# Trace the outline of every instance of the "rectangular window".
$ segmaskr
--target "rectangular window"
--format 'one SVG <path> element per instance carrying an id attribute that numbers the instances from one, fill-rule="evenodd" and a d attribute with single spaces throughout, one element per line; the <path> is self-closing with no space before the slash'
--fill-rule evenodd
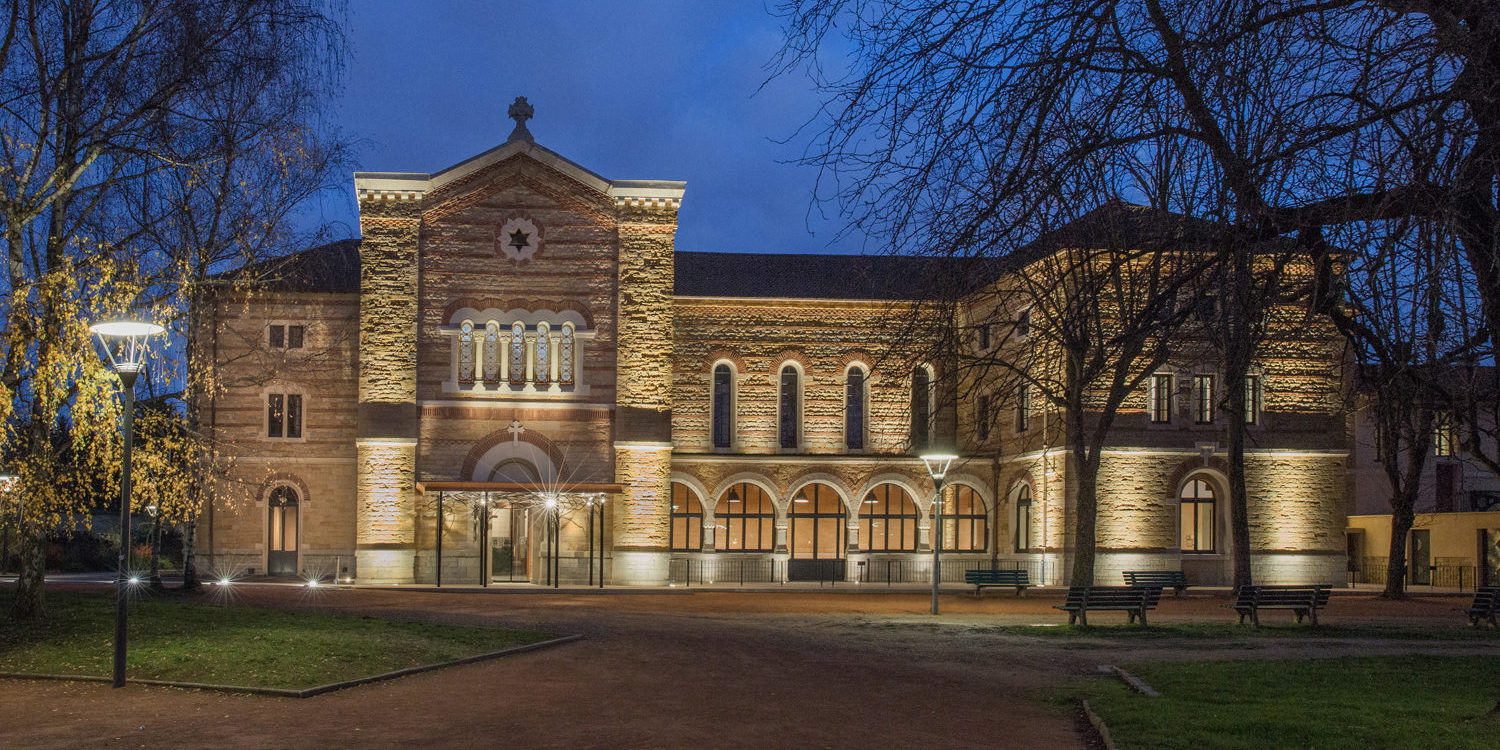
<path id="1" fill-rule="evenodd" d="M 285 325 L 271 325 L 269 328 L 269 344 L 270 348 L 284 348 L 285 344 Z"/>
<path id="2" fill-rule="evenodd" d="M 976 431 L 979 441 L 985 441 L 989 439 L 990 431 L 990 398 L 988 394 L 982 394 L 977 397 L 976 404 Z"/>
<path id="3" fill-rule="evenodd" d="M 1213 422 L 1215 417 L 1214 392 L 1214 383 L 1215 379 L 1213 375 L 1194 375 L 1193 380 L 1195 423 L 1200 424 L 1209 424 Z"/>
<path id="4" fill-rule="evenodd" d="M 1016 431 L 1025 433 L 1029 428 L 1030 414 L 1031 410 L 1030 383 L 1023 383 L 1018 386 L 1017 397 Z"/>
<path id="5" fill-rule="evenodd" d="M 271 438 L 289 438 L 294 439 L 302 437 L 303 406 L 303 397 L 299 394 L 286 394 L 275 393 L 267 395 L 267 436 Z"/>
<path id="6" fill-rule="evenodd" d="M 282 349 L 303 348 L 305 327 L 298 325 L 273 324 L 268 326 L 268 344 L 271 349 Z"/>
<path id="7" fill-rule="evenodd" d="M 1451 457 L 1454 452 L 1455 436 L 1451 414 L 1447 412 L 1437 412 L 1434 416 L 1434 455 L 1438 457 Z"/>
<path id="8" fill-rule="evenodd" d="M 304 339 L 304 326 L 300 325 L 289 325 L 287 328 L 287 337 L 286 348 L 302 348 Z"/>
<path id="9" fill-rule="evenodd" d="M 1017 338 L 1023 339 L 1029 336 L 1031 325 L 1031 314 L 1029 309 L 1022 311 L 1018 317 L 1015 327 L 1015 334 Z"/>
<path id="10" fill-rule="evenodd" d="M 1154 374 L 1150 378 L 1149 405 L 1150 421 L 1154 423 L 1169 423 L 1171 418 L 1171 408 L 1173 376 L 1169 374 Z"/>
<path id="11" fill-rule="evenodd" d="M 267 407 L 268 419 L 268 427 L 267 436 L 271 438 L 279 438 L 284 437 L 285 409 L 285 398 L 283 394 L 269 394 Z"/>
<path id="12" fill-rule="evenodd" d="M 1261 407 L 1261 400 L 1262 390 L 1260 384 L 1260 377 L 1255 375 L 1247 375 L 1245 381 L 1245 424 L 1250 425 L 1257 425 Z"/>
<path id="13" fill-rule="evenodd" d="M 981 351 L 988 351 L 991 347 L 991 326 L 988 324 L 980 325 L 978 330 L 979 334 L 979 347 Z"/>
<path id="14" fill-rule="evenodd" d="M 713 444 L 715 448 L 727 448 L 731 447 L 732 411 L 732 372 L 727 365 L 720 365 L 715 370 L 713 381 Z"/>
<path id="15" fill-rule="evenodd" d="M 798 428 L 799 380 L 797 371 L 791 367 L 785 367 L 781 373 L 779 442 L 782 449 L 794 449 L 798 447 Z"/>

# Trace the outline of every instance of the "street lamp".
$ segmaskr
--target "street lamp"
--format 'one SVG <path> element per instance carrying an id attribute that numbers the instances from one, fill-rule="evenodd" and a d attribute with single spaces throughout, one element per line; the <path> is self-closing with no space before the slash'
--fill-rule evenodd
<path id="1" fill-rule="evenodd" d="M 941 522 L 942 487 L 944 478 L 951 464 L 958 456 L 947 453 L 925 453 L 920 456 L 935 486 L 935 497 L 932 507 L 932 515 L 930 537 L 933 561 L 931 614 L 935 615 L 939 613 L 939 588 L 941 576 L 940 564 L 941 536 L 942 527 Z"/>
<path id="2" fill-rule="evenodd" d="M 99 338 L 109 364 L 119 378 L 123 404 L 123 469 L 120 494 L 121 536 L 116 592 L 115 642 L 112 684 L 116 689 L 125 685 L 128 560 L 130 545 L 130 511 L 131 457 L 133 430 L 134 386 L 142 368 L 147 340 L 164 332 L 164 328 L 153 323 L 125 320 L 118 320 L 92 325 L 89 330 Z"/>

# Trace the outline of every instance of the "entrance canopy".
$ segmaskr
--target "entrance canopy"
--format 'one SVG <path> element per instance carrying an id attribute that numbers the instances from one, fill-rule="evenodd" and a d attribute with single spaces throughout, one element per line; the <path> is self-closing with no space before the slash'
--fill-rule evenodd
<path id="1" fill-rule="evenodd" d="M 417 494 L 425 494 L 429 492 L 485 492 L 508 493 L 554 493 L 560 495 L 593 494 L 609 494 L 623 492 L 626 486 L 618 483 L 586 483 L 555 486 L 530 482 L 437 481 L 416 483 Z"/>

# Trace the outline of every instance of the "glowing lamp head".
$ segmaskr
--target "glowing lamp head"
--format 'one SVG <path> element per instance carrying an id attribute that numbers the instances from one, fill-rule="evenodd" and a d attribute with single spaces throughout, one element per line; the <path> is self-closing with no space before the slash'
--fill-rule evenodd
<path id="1" fill-rule="evenodd" d="M 132 576 L 128 579 L 128 583 L 132 585 L 140 585 L 140 578 L 137 576 Z"/>
<path id="2" fill-rule="evenodd" d="M 544 501 L 544 505 L 547 510 L 555 510 L 558 505 L 558 501 L 556 495 L 548 495 Z"/>
<path id="3" fill-rule="evenodd" d="M 936 482 L 943 479 L 954 461 L 958 459 L 957 455 L 949 453 L 924 453 L 920 457 L 923 461 L 929 474 Z"/>
<path id="4" fill-rule="evenodd" d="M 218 582 L 220 586 L 229 586 L 232 582 L 230 578 L 226 577 L 222 578 Z"/>
<path id="5" fill-rule="evenodd" d="M 159 513 L 159 506 L 154 502 L 148 504 L 145 508 L 148 515 L 153 518 L 157 517 Z"/>
<path id="6" fill-rule="evenodd" d="M 98 337 L 111 367 L 124 379 L 132 379 L 142 370 L 147 340 L 166 331 L 162 326 L 149 322 L 129 320 L 115 320 L 92 325 L 89 330 Z"/>

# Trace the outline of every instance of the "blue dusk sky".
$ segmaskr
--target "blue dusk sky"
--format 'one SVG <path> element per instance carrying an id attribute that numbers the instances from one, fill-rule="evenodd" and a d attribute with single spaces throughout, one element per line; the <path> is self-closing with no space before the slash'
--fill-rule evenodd
<path id="1" fill-rule="evenodd" d="M 686 180 L 676 245 L 679 250 L 761 252 L 858 252 L 859 238 L 834 238 L 843 223 L 811 204 L 817 169 L 787 163 L 801 155 L 808 137 L 793 137 L 818 108 L 818 96 L 802 73 L 770 79 L 769 64 L 782 42 L 779 21 L 757 0 L 639 0 L 635 2 L 510 2 L 471 0 L 355 0 L 349 4 L 348 30 L 352 51 L 341 96 L 331 113 L 336 126 L 359 143 L 356 168 L 367 171 L 434 172 L 503 143 L 514 125 L 505 112 L 515 97 L 524 94 L 536 111 L 528 126 L 538 143 L 608 179 Z M 344 224 L 343 234 L 358 233 L 351 184 L 323 203 L 321 219 Z"/>

